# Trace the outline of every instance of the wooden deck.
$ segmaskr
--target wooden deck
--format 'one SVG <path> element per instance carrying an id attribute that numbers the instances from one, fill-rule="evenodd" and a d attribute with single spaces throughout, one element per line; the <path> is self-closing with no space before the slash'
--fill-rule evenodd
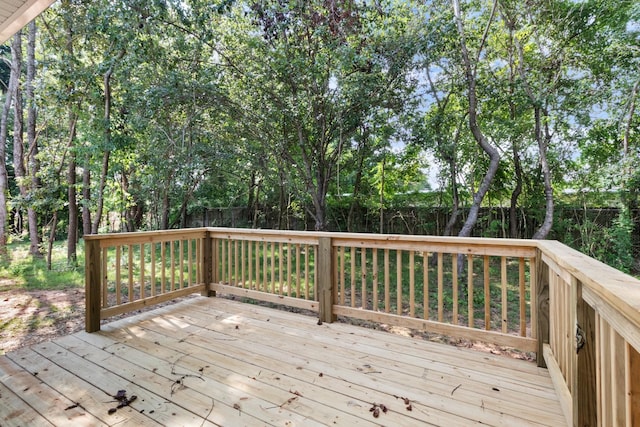
<path id="1" fill-rule="evenodd" d="M 387 425 L 392 426 L 438 425 L 447 427 L 476 425 L 517 426 L 539 425 L 554 426 L 567 425 L 547 370 L 527 362 L 339 323 L 318 325 L 317 318 L 218 298 L 198 297 L 105 325 L 102 331 L 90 334 L 83 332 L 0 356 L 0 425 L 74 425 L 263 426 Z M 127 399 L 137 397 L 130 405 L 114 410 L 119 404 L 113 397 L 122 389 Z"/>

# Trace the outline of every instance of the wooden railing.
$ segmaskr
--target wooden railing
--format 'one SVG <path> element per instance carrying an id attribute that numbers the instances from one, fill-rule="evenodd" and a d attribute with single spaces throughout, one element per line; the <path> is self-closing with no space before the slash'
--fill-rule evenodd
<path id="1" fill-rule="evenodd" d="M 548 304 L 542 306 L 541 318 L 549 320 L 543 329 L 548 330 L 548 339 L 541 340 L 543 357 L 538 362 L 544 361 L 549 369 L 569 424 L 579 426 L 640 426 L 640 281 L 554 241 L 539 241 L 538 245 L 543 268 L 539 285 L 543 294 L 548 294 Z"/>
<path id="2" fill-rule="evenodd" d="M 132 311 L 196 292 L 207 293 L 207 284 L 211 282 L 210 270 L 204 266 L 211 264 L 210 241 L 206 229 L 188 229 L 157 232 L 148 232 L 113 234 L 85 236 L 86 326 L 86 330 L 92 332 L 100 329 L 100 319 Z"/>
<path id="3" fill-rule="evenodd" d="M 315 311 L 321 322 L 332 322 L 337 315 L 507 346 L 527 352 L 536 352 L 538 364 L 549 368 L 570 425 L 640 425 L 640 281 L 585 256 L 557 242 L 523 240 L 438 237 L 209 228 L 185 230 L 86 236 L 87 331 L 100 330 L 100 319 L 196 292 L 206 295 L 228 294 Z"/>

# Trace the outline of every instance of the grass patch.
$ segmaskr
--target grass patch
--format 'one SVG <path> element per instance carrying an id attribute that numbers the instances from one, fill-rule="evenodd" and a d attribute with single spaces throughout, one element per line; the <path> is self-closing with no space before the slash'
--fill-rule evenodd
<path id="1" fill-rule="evenodd" d="M 67 248 L 66 241 L 53 243 L 51 270 L 47 269 L 46 257 L 39 258 L 33 257 L 29 254 L 29 243 L 21 242 L 9 244 L 7 249 L 8 253 L 6 258 L 0 261 L 0 291 L 5 291 L 13 289 L 38 290 L 54 290 L 70 288 L 79 288 L 84 286 L 84 247 L 81 241 L 77 249 L 78 257 L 78 267 L 70 266 L 67 262 Z"/>

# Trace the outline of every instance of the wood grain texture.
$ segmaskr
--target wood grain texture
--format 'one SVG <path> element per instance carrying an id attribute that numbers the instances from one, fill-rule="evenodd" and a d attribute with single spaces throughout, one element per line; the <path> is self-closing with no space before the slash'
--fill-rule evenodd
<path id="1" fill-rule="evenodd" d="M 105 325 L 99 333 L 78 333 L 0 357 L 0 412 L 1 425 L 29 424 L 50 425 L 201 425 L 373 426 L 384 425 L 403 426 L 430 425 L 563 426 L 566 422 L 548 372 L 529 362 L 340 323 L 317 325 L 317 318 L 221 298 L 196 297 Z M 112 397 L 119 389 L 138 397 L 129 406 L 108 414 L 115 405 Z M 40 403 L 24 391 L 10 392 L 11 387 L 30 388 L 48 398 Z M 370 410 L 374 404 L 384 404 L 388 410 L 375 418 Z M 76 402 L 79 407 L 64 410 Z M 241 287 L 229 286 L 239 292 Z"/>

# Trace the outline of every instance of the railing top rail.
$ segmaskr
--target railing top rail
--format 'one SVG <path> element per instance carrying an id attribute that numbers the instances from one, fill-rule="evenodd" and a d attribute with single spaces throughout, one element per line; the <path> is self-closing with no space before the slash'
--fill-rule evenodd
<path id="1" fill-rule="evenodd" d="M 640 280 L 633 277 L 577 251 L 557 241 L 548 241 L 538 241 L 538 246 L 542 252 L 593 292 L 600 298 L 628 320 L 640 331 Z"/>
<path id="2" fill-rule="evenodd" d="M 387 234 L 363 233 L 331 232 L 254 229 L 214 227 L 208 227 L 207 230 L 213 235 L 227 236 L 228 235 L 257 236 L 277 236 L 298 237 L 318 239 L 320 237 L 331 237 L 335 244 L 348 241 L 352 244 L 355 241 L 360 241 L 367 244 L 373 242 L 415 242 L 431 244 L 443 244 L 454 245 L 462 247 L 467 246 L 489 246 L 530 248 L 535 249 L 537 246 L 537 242 L 533 240 L 471 237 L 466 238 L 458 237 L 413 235 Z"/>
<path id="3" fill-rule="evenodd" d="M 179 229 L 151 231 L 131 232 L 99 234 L 86 235 L 82 238 L 86 241 L 100 241 L 101 247 L 110 246 L 114 246 L 124 244 L 134 244 L 160 242 L 184 239 L 203 238 L 207 235 L 207 228 L 193 228 L 191 229 Z"/>

